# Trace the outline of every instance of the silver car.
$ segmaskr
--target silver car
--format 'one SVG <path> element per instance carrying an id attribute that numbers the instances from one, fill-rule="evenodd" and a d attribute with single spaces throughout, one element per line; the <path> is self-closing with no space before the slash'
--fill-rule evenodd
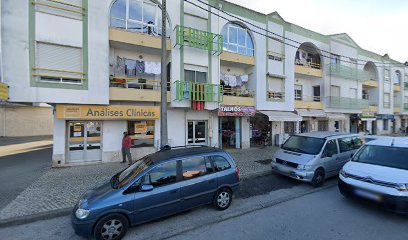
<path id="1" fill-rule="evenodd" d="M 273 171 L 278 173 L 301 181 L 308 182 L 317 187 L 322 185 L 327 178 L 338 175 L 339 172 L 343 165 L 349 161 L 353 155 L 368 139 L 364 136 L 358 134 L 354 134 L 335 132 L 314 132 L 312 133 L 304 133 L 292 136 L 283 143 L 279 150 L 275 152 L 272 158 L 271 166 Z"/>

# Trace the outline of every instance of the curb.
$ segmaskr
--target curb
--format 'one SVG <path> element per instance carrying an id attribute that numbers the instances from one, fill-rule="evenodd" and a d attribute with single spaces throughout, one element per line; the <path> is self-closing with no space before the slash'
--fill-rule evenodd
<path id="1" fill-rule="evenodd" d="M 252 207 L 252 208 L 241 211 L 238 211 L 228 214 L 228 216 L 222 216 L 215 219 L 211 219 L 203 222 L 198 226 L 191 226 L 176 230 L 166 232 L 159 237 L 154 239 L 167 239 L 178 236 L 178 235 L 195 230 L 205 225 L 211 225 L 215 224 L 231 219 L 239 217 L 246 214 L 261 210 L 262 209 L 270 207 L 301 197 L 317 192 L 337 186 L 337 181 L 332 182 L 334 183 L 327 184 L 319 188 L 312 189 L 308 191 L 304 192 L 297 193 L 287 196 L 275 199 L 265 203 L 260 203 Z"/>
<path id="2" fill-rule="evenodd" d="M 67 216 L 68 215 L 72 212 L 72 208 L 64 208 L 62 209 L 54 210 L 41 213 L 18 217 L 1 220 L 0 221 L 0 228 L 10 227 L 12 226 L 21 225 L 33 222 L 42 220 L 46 220 L 63 216 Z"/>

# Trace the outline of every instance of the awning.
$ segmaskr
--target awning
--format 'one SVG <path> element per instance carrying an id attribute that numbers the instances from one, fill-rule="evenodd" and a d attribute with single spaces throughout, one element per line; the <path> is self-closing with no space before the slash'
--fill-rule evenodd
<path id="1" fill-rule="evenodd" d="M 316 109 L 296 109 L 297 114 L 303 117 L 326 117 L 326 113 L 322 110 Z"/>
<path id="2" fill-rule="evenodd" d="M 340 113 L 326 113 L 327 118 L 335 120 L 347 120 L 348 118 L 348 116 L 344 114 Z"/>
<path id="3" fill-rule="evenodd" d="M 259 112 L 269 117 L 269 121 L 302 121 L 302 117 L 293 113 L 289 112 L 275 111 L 261 111 Z"/>

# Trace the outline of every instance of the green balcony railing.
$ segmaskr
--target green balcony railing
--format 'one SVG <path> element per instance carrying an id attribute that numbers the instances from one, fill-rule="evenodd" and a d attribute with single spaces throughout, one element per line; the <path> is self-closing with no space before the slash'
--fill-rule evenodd
<path id="1" fill-rule="evenodd" d="M 364 109 L 368 108 L 369 104 L 369 101 L 365 99 L 350 98 L 329 96 L 330 97 L 326 97 L 326 103 L 327 107 L 332 108 L 355 109 Z"/>
<path id="2" fill-rule="evenodd" d="M 408 82 L 404 82 L 404 90 L 408 90 Z"/>
<path id="3" fill-rule="evenodd" d="M 408 111 L 408 103 L 404 103 L 404 110 L 407 111 Z"/>
<path id="4" fill-rule="evenodd" d="M 193 82 L 189 81 L 180 81 L 175 81 L 176 89 L 176 100 L 188 100 L 204 102 L 223 102 L 223 90 L 221 86 L 216 84 L 200 83 Z"/>
<path id="5" fill-rule="evenodd" d="M 330 75 L 348 79 L 355 80 L 363 81 L 364 80 L 368 80 L 371 78 L 368 72 L 352 67 L 343 65 L 341 64 L 329 64 L 327 67 L 328 71 Z"/>
<path id="6" fill-rule="evenodd" d="M 215 54 L 221 54 L 223 51 L 223 39 L 222 35 L 212 33 L 188 27 L 177 25 L 175 29 L 176 29 L 176 45 L 183 46 L 187 46 L 195 48 L 207 50 Z"/>

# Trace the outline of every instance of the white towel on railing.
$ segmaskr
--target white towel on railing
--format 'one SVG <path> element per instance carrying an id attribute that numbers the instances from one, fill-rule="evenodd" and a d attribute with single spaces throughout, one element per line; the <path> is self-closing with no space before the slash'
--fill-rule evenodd
<path id="1" fill-rule="evenodd" d="M 240 77 L 243 83 L 244 83 L 248 82 L 249 78 L 248 75 L 241 75 Z"/>
<path id="2" fill-rule="evenodd" d="M 226 80 L 226 84 L 232 87 L 235 87 L 237 85 L 237 81 L 236 76 L 227 74 L 225 76 Z"/>

